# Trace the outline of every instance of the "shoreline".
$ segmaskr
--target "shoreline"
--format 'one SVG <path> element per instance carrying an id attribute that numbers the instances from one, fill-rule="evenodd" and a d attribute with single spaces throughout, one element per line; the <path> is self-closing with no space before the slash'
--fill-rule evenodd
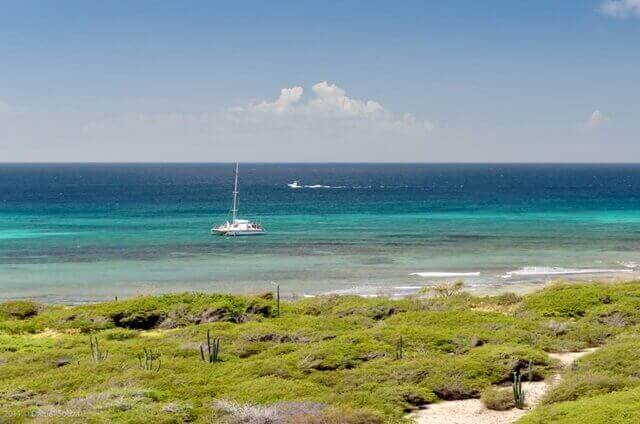
<path id="1" fill-rule="evenodd" d="M 280 284 L 283 299 L 292 300 L 334 295 L 349 296 L 358 296 L 364 298 L 378 298 L 401 299 L 415 296 L 422 290 L 439 284 L 460 281 L 464 282 L 464 291 L 477 296 L 492 296 L 511 292 L 519 295 L 529 294 L 542 289 L 547 285 L 560 281 L 593 283 L 598 282 L 622 282 L 640 280 L 640 270 L 634 269 L 622 269 L 616 272 L 577 272 L 570 274 L 553 274 L 540 279 L 534 277 L 510 281 L 502 279 L 489 282 L 475 282 L 459 276 L 424 278 L 420 281 L 405 283 L 382 285 L 355 284 L 347 288 L 322 291 L 296 292 L 290 289 L 296 283 L 284 282 Z M 143 296 L 191 292 L 211 294 L 252 295 L 273 291 L 275 286 L 271 281 L 260 285 L 254 284 L 239 290 L 224 290 L 196 288 L 180 288 L 177 284 L 166 287 L 145 283 L 134 290 L 126 291 L 113 290 L 113 294 L 101 294 L 73 297 L 66 294 L 48 294 L 5 296 L 0 298 L 0 302 L 6 301 L 26 299 L 49 305 L 66 305 L 70 306 L 97 303 L 113 300 L 116 296 L 123 300 Z"/>

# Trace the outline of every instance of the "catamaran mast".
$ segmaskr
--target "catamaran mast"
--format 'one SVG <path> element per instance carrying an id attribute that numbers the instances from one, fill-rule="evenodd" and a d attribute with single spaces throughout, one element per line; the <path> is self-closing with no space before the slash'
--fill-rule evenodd
<path id="1" fill-rule="evenodd" d="M 238 184 L 238 169 L 239 165 L 236 161 L 235 179 L 233 195 L 232 219 L 232 222 L 235 222 L 237 213 L 237 206 Z"/>

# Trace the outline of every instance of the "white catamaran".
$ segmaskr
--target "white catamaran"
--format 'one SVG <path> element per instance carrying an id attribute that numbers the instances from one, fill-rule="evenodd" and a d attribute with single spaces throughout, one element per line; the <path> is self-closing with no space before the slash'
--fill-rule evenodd
<path id="1" fill-rule="evenodd" d="M 232 219 L 231 222 L 227 221 L 218 227 L 213 227 L 211 230 L 211 234 L 216 235 L 235 236 L 258 235 L 264 234 L 265 232 L 261 225 L 244 219 L 237 219 L 238 203 L 238 163 L 236 163 L 234 188 L 233 193 L 233 202 L 231 211 L 232 215 Z"/>

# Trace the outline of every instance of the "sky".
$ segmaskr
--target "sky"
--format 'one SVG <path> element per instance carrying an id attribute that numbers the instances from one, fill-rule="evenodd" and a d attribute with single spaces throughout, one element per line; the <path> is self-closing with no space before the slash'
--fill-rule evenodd
<path id="1" fill-rule="evenodd" d="M 640 162 L 640 0 L 609 0 L 285 1 L 39 0 L 0 0 L 0 162 L 595 162 Z"/>

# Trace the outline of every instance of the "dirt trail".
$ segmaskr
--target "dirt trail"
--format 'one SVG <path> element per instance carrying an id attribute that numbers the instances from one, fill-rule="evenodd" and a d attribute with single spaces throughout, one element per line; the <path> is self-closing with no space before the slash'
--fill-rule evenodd
<path id="1" fill-rule="evenodd" d="M 486 409 L 478 398 L 458 401 L 446 401 L 430 405 L 425 409 L 413 413 L 409 416 L 418 424 L 507 424 L 512 423 L 527 412 L 527 409 L 514 409 L 506 411 L 495 411 Z M 522 386 L 526 396 L 526 400 L 530 408 L 538 404 L 548 389 L 562 378 L 558 372 L 544 381 L 538 382 L 523 382 Z M 549 356 L 560 361 L 564 368 L 581 357 L 596 350 L 596 347 L 578 352 L 556 353 L 549 354 Z"/>

